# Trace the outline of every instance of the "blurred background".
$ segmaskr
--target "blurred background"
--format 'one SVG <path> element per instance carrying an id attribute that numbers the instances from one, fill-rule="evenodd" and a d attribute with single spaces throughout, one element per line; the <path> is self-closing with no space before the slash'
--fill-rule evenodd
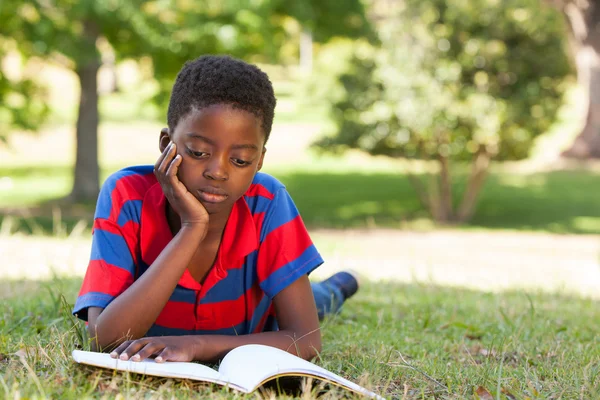
<path id="1" fill-rule="evenodd" d="M 259 65 L 271 78 L 279 101 L 264 168 L 287 186 L 326 262 L 317 275 L 344 268 L 354 268 L 370 279 L 433 283 L 486 290 L 525 289 L 557 291 L 595 297 L 600 293 L 600 159 L 600 37 L 595 27 L 600 19 L 591 2 L 551 0 L 263 0 L 51 1 L 5 0 L 0 3 L 0 283 L 5 294 L 16 280 L 43 280 L 58 276 L 83 276 L 89 256 L 93 213 L 99 188 L 106 176 L 127 165 L 154 163 L 159 154 L 158 133 L 165 124 L 169 92 L 181 64 L 203 54 L 229 54 Z"/>

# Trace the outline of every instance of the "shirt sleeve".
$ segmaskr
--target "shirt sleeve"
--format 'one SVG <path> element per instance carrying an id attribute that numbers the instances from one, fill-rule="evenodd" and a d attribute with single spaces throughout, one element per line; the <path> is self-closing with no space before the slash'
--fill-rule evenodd
<path id="1" fill-rule="evenodd" d="M 269 298 L 275 297 L 279 292 L 287 287 L 303 275 L 307 275 L 324 262 L 313 243 L 294 203 L 286 189 L 281 187 L 276 193 L 269 208 L 266 213 L 260 232 L 260 244 L 258 254 L 258 260 L 257 273 L 261 288 Z"/>
<path id="2" fill-rule="evenodd" d="M 127 289 L 133 283 L 136 269 L 136 264 L 130 244 L 124 231 L 125 227 L 120 225 L 112 219 L 99 217 L 98 209 L 93 227 L 92 246 L 90 259 L 80 292 L 73 308 L 73 314 L 83 320 L 87 321 L 89 307 L 95 307 L 106 308 L 110 302 Z M 104 203 L 102 197 L 111 195 L 103 190 L 98 201 L 98 208 Z"/>

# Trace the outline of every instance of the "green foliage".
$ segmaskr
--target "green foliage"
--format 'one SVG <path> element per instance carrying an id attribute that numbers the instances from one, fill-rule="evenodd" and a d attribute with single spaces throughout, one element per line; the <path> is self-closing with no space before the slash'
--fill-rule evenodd
<path id="1" fill-rule="evenodd" d="M 7 0 L 0 3 L 0 46 L 5 42 L 15 45 L 27 62 L 33 56 L 59 63 L 74 70 L 113 52 L 116 62 L 130 58 L 144 60 L 150 66 L 152 77 L 158 81 L 160 89 L 154 100 L 163 107 L 168 100 L 169 92 L 176 74 L 184 62 L 204 54 L 226 53 L 237 57 L 259 61 L 278 61 L 281 45 L 289 39 L 288 22 L 293 19 L 298 24 L 309 24 L 316 41 L 325 41 L 336 35 L 355 36 L 372 33 L 359 0 L 343 2 L 330 1 L 292 2 L 277 0 L 250 1 L 246 0 L 161 0 L 145 1 L 101 0 L 91 1 L 56 0 L 49 2 Z M 4 100 L 8 92 L 20 92 L 34 101 L 26 107 L 4 107 L 5 113 L 11 113 L 15 122 L 40 120 L 42 118 L 23 118 L 23 115 L 41 117 L 41 113 L 28 112 L 39 108 L 36 104 L 44 100 L 35 96 L 34 86 L 26 82 L 11 82 L 1 76 L 0 81 L 0 98 Z M 98 43 L 94 37 L 103 39 Z"/>
<path id="2" fill-rule="evenodd" d="M 7 137 L 7 133 L 12 128 L 31 130 L 35 130 L 49 113 L 49 108 L 45 102 L 45 93 L 44 89 L 35 83 L 32 76 L 26 73 L 20 74 L 23 76 L 9 76 L 10 73 L 6 65 L 0 64 L 0 140 L 4 141 Z M 15 48 L 15 44 L 12 40 L 7 40 L 0 35 L 0 61 L 4 60 L 7 53 Z M 22 60 L 15 58 L 11 61 L 21 62 Z M 4 15 L 0 12 L 0 19 L 4 20 Z"/>
<path id="3" fill-rule="evenodd" d="M 316 0 L 292 1 L 281 0 L 273 2 L 278 3 L 275 7 L 277 13 L 281 15 L 287 15 L 295 19 L 304 27 L 312 32 L 314 41 L 321 43 L 325 43 L 333 37 L 338 36 L 354 38 L 366 37 L 370 39 L 375 39 L 375 34 L 370 25 L 366 19 L 364 6 L 361 1 Z"/>
<path id="4" fill-rule="evenodd" d="M 502 160 L 526 158 L 536 136 L 545 132 L 554 121 L 571 68 L 565 50 L 565 34 L 560 14 L 536 0 L 430 0 L 426 1 L 409 0 L 392 5 L 379 28 L 382 45 L 376 48 L 363 43 L 355 46 L 349 67 L 339 79 L 344 92 L 334 91 L 332 114 L 336 124 L 336 133 L 317 143 L 323 149 L 359 148 L 372 154 L 382 154 L 395 157 L 432 158 L 445 157 L 467 161 L 481 151 Z"/>

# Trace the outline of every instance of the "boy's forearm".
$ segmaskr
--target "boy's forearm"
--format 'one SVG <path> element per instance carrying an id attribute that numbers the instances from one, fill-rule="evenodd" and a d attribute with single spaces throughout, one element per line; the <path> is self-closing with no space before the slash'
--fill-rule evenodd
<path id="1" fill-rule="evenodd" d="M 202 335 L 196 336 L 197 343 L 196 348 L 195 360 L 202 361 L 215 361 L 220 359 L 225 356 L 228 352 L 239 346 L 250 344 L 261 344 L 278 348 L 307 360 L 314 358 L 321 350 L 321 337 L 320 330 L 304 333 L 299 333 L 289 330 L 281 330 L 283 331 L 257 333 L 253 334 L 235 336 L 221 335 Z"/>
<path id="2" fill-rule="evenodd" d="M 95 344 L 103 350 L 107 350 L 128 339 L 136 339 L 145 335 L 157 318 L 169 299 L 173 291 L 193 256 L 203 236 L 202 231 L 193 227 L 183 227 L 165 248 L 144 274 L 133 283 L 129 288 L 110 303 L 97 318 L 95 326 L 90 332 L 94 332 Z"/>

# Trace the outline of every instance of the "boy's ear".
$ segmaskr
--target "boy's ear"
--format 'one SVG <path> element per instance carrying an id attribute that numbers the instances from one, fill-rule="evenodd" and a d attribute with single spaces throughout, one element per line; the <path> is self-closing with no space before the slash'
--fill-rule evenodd
<path id="1" fill-rule="evenodd" d="M 169 128 L 165 127 L 161 129 L 161 130 L 159 138 L 159 149 L 161 153 L 163 152 L 170 142 L 171 141 L 170 137 Z"/>
<path id="2" fill-rule="evenodd" d="M 263 165 L 263 163 L 266 151 L 268 150 L 264 146 L 259 160 L 258 165 L 257 171 L 260 171 Z"/>

